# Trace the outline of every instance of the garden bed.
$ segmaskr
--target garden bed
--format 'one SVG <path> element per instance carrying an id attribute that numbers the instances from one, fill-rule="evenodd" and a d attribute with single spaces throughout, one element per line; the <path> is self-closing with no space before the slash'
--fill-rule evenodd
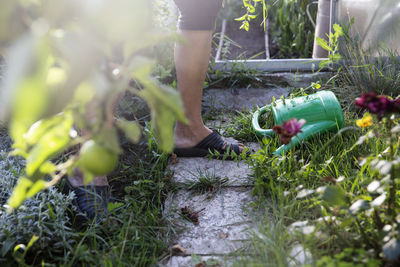
<path id="1" fill-rule="evenodd" d="M 265 35 L 264 28 L 260 25 L 260 21 L 253 21 L 249 24 L 251 25 L 249 31 L 246 31 L 242 29 L 239 29 L 242 24 L 238 21 L 230 20 L 226 21 L 225 19 L 226 27 L 222 27 L 217 31 L 220 39 L 222 35 L 223 40 L 222 47 L 216 47 L 215 54 L 219 49 L 221 52 L 220 60 L 225 59 L 225 60 L 244 59 L 266 59 L 266 51 L 269 48 L 265 46 Z"/>
<path id="2" fill-rule="evenodd" d="M 268 2 L 268 13 L 265 26 L 263 22 L 263 16 L 259 5 L 254 14 L 257 18 L 249 20 L 249 30 L 240 29 L 243 21 L 238 21 L 234 19 L 241 17 L 246 12 L 240 1 L 232 1 L 222 10 L 221 20 L 218 24 L 216 32 L 218 37 L 225 36 L 224 41 L 216 40 L 219 45 L 215 54 L 219 56 L 217 60 L 272 59 L 286 59 L 311 58 L 314 38 L 314 28 L 309 18 L 306 14 L 307 5 L 310 5 L 310 15 L 315 22 L 316 15 L 316 5 L 311 5 L 312 0 L 290 1 L 278 0 L 272 4 Z"/>

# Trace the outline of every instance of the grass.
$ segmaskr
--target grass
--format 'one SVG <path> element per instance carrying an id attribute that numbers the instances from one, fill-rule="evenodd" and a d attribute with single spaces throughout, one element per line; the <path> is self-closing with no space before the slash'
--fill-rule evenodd
<path id="1" fill-rule="evenodd" d="M 153 150 L 149 155 L 142 149 L 142 157 L 130 166 L 132 157 L 124 160 L 122 172 L 115 176 L 110 178 L 110 183 L 114 190 L 113 195 L 117 197 L 116 202 L 123 204 L 112 212 L 111 216 L 99 226 L 93 226 L 83 232 L 83 236 L 88 235 L 82 245 L 94 252 L 90 256 L 86 255 L 84 250 L 77 246 L 74 252 L 75 263 L 92 262 L 103 265 L 118 266 L 130 265 L 141 266 L 148 266 L 156 263 L 161 255 L 167 250 L 167 238 L 170 232 L 169 223 L 162 218 L 162 206 L 167 193 L 169 175 L 165 172 L 167 160 L 167 155 L 156 154 Z M 67 263 L 73 266 L 74 261 Z"/>
<path id="2" fill-rule="evenodd" d="M 227 116 L 232 119 L 224 129 L 224 135 L 243 141 L 259 142 L 263 148 L 246 160 L 254 170 L 254 194 L 258 200 L 251 204 L 257 209 L 265 210 L 264 216 L 257 219 L 256 228 L 252 233 L 251 243 L 241 261 L 234 266 L 289 266 L 294 259 L 289 254 L 299 244 L 312 254 L 315 266 L 396 266 L 400 261 L 389 260 L 382 252 L 389 239 L 399 240 L 399 224 L 387 218 L 387 200 L 376 207 L 354 212 L 353 204 L 360 200 L 370 204 L 380 196 L 378 192 L 370 192 L 369 185 L 379 181 L 381 190 L 386 190 L 387 179 L 376 166 L 389 160 L 387 138 L 388 130 L 382 122 L 375 121 L 374 135 L 358 145 L 354 146 L 367 131 L 352 128 L 340 135 L 328 133 L 309 140 L 280 158 L 271 156 L 280 145 L 278 138 L 259 138 L 251 130 L 251 112 L 237 112 Z M 61 251 L 52 246 L 32 247 L 20 261 L 30 265 L 87 266 L 91 265 L 112 266 L 154 266 L 168 251 L 168 241 L 174 230 L 169 221 L 162 216 L 163 204 L 168 192 L 176 190 L 177 185 L 170 182 L 171 174 L 166 171 L 167 156 L 144 146 L 134 146 L 124 142 L 124 151 L 119 168 L 109 178 L 114 199 L 110 209 L 111 215 L 99 224 L 79 225 L 62 224 L 56 221 L 47 222 L 42 225 L 45 230 L 60 229 L 68 241 Z M 360 117 L 361 112 L 354 108 L 353 101 L 361 92 L 376 91 L 396 96 L 400 94 L 400 83 L 398 55 L 391 52 L 385 57 L 373 59 L 363 52 L 349 49 L 347 53 L 352 56 L 335 76 L 320 88 L 334 91 L 342 105 L 347 125 L 355 126 L 354 120 Z M 264 85 L 262 73 L 244 69 L 239 63 L 232 73 L 212 71 L 208 74 L 208 86 L 231 88 Z M 199 170 L 195 181 L 188 181 L 182 186 L 196 194 L 213 194 L 229 182 L 224 178 L 216 177 L 215 173 Z M 20 254 L 13 255 L 10 250 L 9 254 L 1 256 L 0 260 L 5 266 L 12 265 Z M 160 78 L 169 80 L 171 76 L 170 68 L 160 69 Z M 273 124 L 272 117 L 265 117 L 261 127 L 270 128 Z M 294 95 L 313 92 L 312 88 L 292 91 Z M 26 245 L 31 237 L 30 233 L 17 241 Z M 5 129 L 0 127 L 0 140 L 7 140 Z M 400 147 L 398 137 L 393 148 L 397 157 Z M 210 111 L 204 116 L 209 119 L 217 116 Z M 12 168 L 6 172 L 17 176 L 17 171 Z M 51 216 L 51 211 L 41 212 L 42 216 Z M 3 166 L 17 165 L 11 161 Z M 400 212 L 397 202 L 396 214 Z M 28 219 L 37 217 L 31 214 Z M 69 218 L 74 222 L 74 215 Z M 374 165 L 374 160 L 380 161 Z"/>
<path id="3" fill-rule="evenodd" d="M 226 177 L 222 178 L 215 175 L 215 173 L 207 170 L 203 171 L 200 167 L 197 171 L 199 173 L 195 176 L 197 176 L 195 180 L 189 180 L 185 181 L 182 185 L 182 187 L 194 193 L 199 194 L 213 194 L 220 190 L 222 186 L 226 185 L 229 179 Z"/>
<path id="4" fill-rule="evenodd" d="M 165 169 L 167 162 L 168 156 L 149 149 L 145 146 L 134 146 L 125 142 L 125 154 L 120 157 L 120 168 L 108 177 L 112 190 L 112 203 L 109 207 L 110 215 L 100 223 L 86 224 L 76 221 L 73 213 L 66 214 L 72 224 L 60 225 L 65 221 L 38 218 L 38 222 L 45 223 L 46 235 L 34 244 L 40 244 L 48 242 L 57 244 L 63 242 L 61 237 L 66 235 L 68 246 L 63 246 L 63 250 L 54 249 L 60 245 L 42 246 L 34 246 L 21 258 L 22 253 L 8 254 L 0 257 L 5 266 L 14 264 L 17 259 L 22 263 L 30 265 L 65 266 L 147 266 L 155 264 L 167 250 L 167 240 L 172 231 L 169 222 L 162 217 L 163 203 L 170 186 L 169 180 L 170 175 Z M 55 193 L 48 194 L 40 193 L 37 198 L 47 197 L 42 210 L 43 216 L 48 216 L 47 203 L 54 205 L 52 209 L 60 217 L 59 210 L 71 208 L 69 199 L 60 205 L 60 197 Z M 20 234 L 26 232 L 19 228 L 23 225 L 32 227 L 26 224 L 16 224 L 12 231 Z M 28 235 L 17 240 L 23 244 L 27 244 L 32 235 Z M 55 192 L 63 191 L 63 184 L 59 184 L 59 189 L 53 188 Z M 30 234 L 38 233 L 35 227 Z M 66 234 L 61 233 L 59 229 L 64 229 Z M 8 165 L 0 163 L 1 167 Z M 11 162 L 12 166 L 15 166 L 15 162 Z"/>
<path id="5" fill-rule="evenodd" d="M 390 193 L 389 179 L 398 185 L 398 163 L 390 164 L 390 146 L 393 155 L 398 157 L 399 147 L 399 139 L 397 134 L 392 135 L 392 146 L 389 142 L 390 128 L 386 119 L 379 121 L 374 119 L 374 126 L 370 131 L 355 127 L 355 121 L 365 113 L 355 107 L 354 99 L 364 92 L 375 91 L 395 98 L 399 96 L 400 83 L 398 54 L 384 49 L 380 49 L 381 57 L 373 58 L 356 47 L 348 47 L 346 60 L 339 70 L 320 90 L 331 90 L 337 95 L 343 109 L 346 123 L 350 127 L 341 134 L 324 134 L 307 141 L 281 158 L 270 156 L 280 144 L 277 138 L 261 139 L 256 137 L 251 129 L 251 112 L 236 113 L 225 129 L 224 134 L 240 140 L 259 142 L 264 147 L 248 160 L 254 171 L 255 186 L 253 192 L 257 199 L 253 206 L 266 211 L 264 218 L 256 218 L 257 226 L 253 233 L 251 243 L 241 261 L 236 262 L 237 266 L 292 266 L 294 258 L 290 252 L 299 245 L 312 257 L 312 266 L 395 266 L 399 264 L 400 243 L 398 218 L 388 212 L 391 200 L 385 196 Z M 291 94 L 298 96 L 315 92 L 311 86 L 305 89 L 295 90 Z M 262 123 L 265 128 L 273 124 L 271 117 L 266 117 Z M 394 214 L 398 214 L 400 203 L 397 198 L 393 205 L 395 210 Z M 379 189 L 372 191 L 371 186 L 379 184 Z M 397 126 L 400 122 L 396 116 L 393 124 Z"/>
<path id="6" fill-rule="evenodd" d="M 250 263 L 256 266 L 261 265 L 268 259 L 268 266 L 287 266 L 289 262 L 288 253 L 295 243 L 301 244 L 311 252 L 316 260 L 327 255 L 332 256 L 339 251 L 341 247 L 355 246 L 361 242 L 356 242 L 356 235 L 349 237 L 345 237 L 335 231 L 345 231 L 339 227 L 335 230 L 329 225 L 318 225 L 320 233 L 331 233 L 323 238 L 315 238 L 319 235 L 303 235 L 295 232 L 289 233 L 290 225 L 299 221 L 308 221 L 313 226 L 315 221 L 329 214 L 329 209 L 325 210 L 320 195 L 316 193 L 318 188 L 329 185 L 339 177 L 346 177 L 344 181 L 338 184 L 341 188 L 345 188 L 349 194 L 360 194 L 366 184 L 370 183 L 373 172 L 364 169 L 360 174 L 361 167 L 357 164 L 357 159 L 371 151 L 377 154 L 381 153 L 386 147 L 384 143 L 378 139 L 362 145 L 351 151 L 347 150 L 359 139 L 360 131 L 350 131 L 340 136 L 329 134 L 323 135 L 305 143 L 302 147 L 292 151 L 282 158 L 272 157 L 270 156 L 279 144 L 274 139 L 263 139 L 264 148 L 250 158 L 250 164 L 254 167 L 255 179 L 255 187 L 253 193 L 259 197 L 257 202 L 258 208 L 262 207 L 267 211 L 264 219 L 260 222 L 252 240 L 252 245 L 250 249 L 255 255 Z M 338 139 L 322 150 L 323 144 L 332 138 Z M 320 156 L 316 159 L 315 154 Z"/>
<path id="7" fill-rule="evenodd" d="M 355 127 L 350 127 L 340 135 L 326 134 L 313 138 L 280 158 L 271 156 L 273 151 L 280 145 L 277 139 L 262 139 L 263 149 L 252 155 L 248 162 L 254 169 L 255 187 L 252 193 L 258 197 L 255 206 L 266 210 L 266 216 L 259 223 L 257 229 L 253 234 L 252 243 L 248 250 L 252 256 L 246 263 L 252 266 L 288 266 L 290 262 L 290 252 L 295 244 L 301 244 L 313 257 L 313 266 L 341 266 L 346 263 L 350 266 L 395 266 L 398 262 L 397 256 L 390 258 L 385 245 L 390 237 L 397 239 L 396 235 L 387 234 L 382 228 L 385 223 L 397 229 L 397 222 L 387 218 L 387 204 L 368 209 L 371 202 L 381 195 L 366 190 L 367 186 L 376 181 L 385 181 L 384 171 L 370 163 L 382 159 L 382 166 L 390 160 L 388 153 L 388 141 L 389 129 L 385 121 L 374 120 L 375 126 L 371 132 Z M 355 96 L 352 83 L 346 87 L 336 87 L 335 93 L 337 94 L 345 112 L 346 125 L 355 126 L 355 119 L 360 117 L 360 111 L 355 112 L 353 104 Z M 247 132 L 250 114 L 241 114 L 241 123 L 245 128 L 236 132 L 234 127 L 229 131 L 244 139 L 254 140 L 252 134 Z M 392 149 L 394 155 L 398 155 L 399 139 L 396 135 Z M 329 83 L 322 89 L 333 89 Z M 361 208 L 355 203 L 362 203 L 367 208 Z M 392 175 L 396 175 L 395 167 L 392 168 Z M 392 91 L 394 98 L 398 93 Z M 394 123 L 398 124 L 400 120 L 396 119 Z M 393 251 L 399 252 L 397 246 Z M 302 227 L 292 227 L 297 224 Z M 362 91 L 369 91 L 367 87 Z"/>

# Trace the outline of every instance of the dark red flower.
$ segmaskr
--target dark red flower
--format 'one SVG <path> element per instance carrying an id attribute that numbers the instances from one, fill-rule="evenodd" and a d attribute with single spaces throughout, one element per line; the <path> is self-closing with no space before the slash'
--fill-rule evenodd
<path id="1" fill-rule="evenodd" d="M 400 113 L 400 98 L 398 99 L 392 100 L 390 104 L 389 112 L 394 113 Z"/>
<path id="2" fill-rule="evenodd" d="M 371 92 L 367 93 L 363 93 L 360 98 L 356 98 L 355 104 L 360 107 L 363 108 L 367 109 L 368 111 L 381 117 L 385 114 L 392 113 L 400 113 L 400 101 L 399 99 L 395 100 L 391 100 L 389 97 L 381 95 L 376 95 L 378 94 L 374 92 Z"/>
<path id="3" fill-rule="evenodd" d="M 291 139 L 300 132 L 302 127 L 306 122 L 304 119 L 297 121 L 297 118 L 292 118 L 281 125 L 277 125 L 272 127 L 272 130 L 279 135 L 279 138 L 282 143 L 286 145 L 286 144 L 290 143 Z"/>

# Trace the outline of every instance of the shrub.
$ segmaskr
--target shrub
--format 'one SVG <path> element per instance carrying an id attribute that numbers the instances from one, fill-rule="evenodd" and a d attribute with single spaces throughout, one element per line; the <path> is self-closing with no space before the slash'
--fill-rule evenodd
<path id="1" fill-rule="evenodd" d="M 5 204 L 11 193 L 20 174 L 23 170 L 25 166 L 24 162 L 20 158 L 10 157 L 3 150 L 0 155 L 0 207 L 0 261 L 6 261 L 10 262 L 12 258 L 14 247 L 20 244 L 27 244 L 34 235 L 38 236 L 39 238 L 30 249 L 28 253 L 40 254 L 45 250 L 52 252 L 47 255 L 62 253 L 67 250 L 71 250 L 75 241 L 73 237 L 75 236 L 70 227 L 67 211 L 71 206 L 71 202 L 73 198 L 73 193 L 65 195 L 60 192 L 54 186 L 48 189 L 27 200 L 21 208 L 10 213 L 7 213 Z"/>

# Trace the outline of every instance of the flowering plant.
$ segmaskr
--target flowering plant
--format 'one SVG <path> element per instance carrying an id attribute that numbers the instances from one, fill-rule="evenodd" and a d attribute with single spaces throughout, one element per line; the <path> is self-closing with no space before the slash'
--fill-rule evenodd
<path id="1" fill-rule="evenodd" d="M 378 118 L 382 118 L 384 114 L 396 113 L 400 113 L 400 99 L 393 100 L 386 96 L 382 95 L 377 95 L 377 93 L 373 92 L 369 92 L 367 93 L 363 93 L 360 97 L 356 99 L 355 104 L 360 107 L 368 110 L 372 113 L 378 115 Z"/>
<path id="2" fill-rule="evenodd" d="M 378 136 L 385 139 L 385 143 L 389 145 L 386 150 L 377 157 L 375 155 L 371 155 L 359 162 L 361 166 L 371 166 L 373 170 L 377 170 L 380 175 L 368 185 L 367 190 L 372 201 L 367 201 L 368 197 L 364 196 L 356 201 L 350 208 L 362 205 L 364 205 L 369 214 L 374 214 L 374 223 L 377 233 L 383 237 L 380 243 L 384 257 L 389 260 L 397 260 L 400 256 L 400 236 L 397 234 L 400 229 L 400 216 L 398 216 L 399 201 L 398 196 L 398 189 L 400 182 L 399 175 L 400 159 L 398 156 L 399 138 L 398 134 L 400 130 L 397 115 L 400 114 L 400 99 L 393 99 L 388 96 L 378 94 L 374 92 L 363 93 L 354 103 L 359 107 L 365 109 L 378 118 L 379 124 L 379 129 L 368 131 L 365 135 L 360 137 L 356 145 L 360 145 L 369 139 Z M 372 116 L 367 112 L 362 119 L 356 121 L 357 126 L 362 127 L 366 127 L 372 125 Z M 389 229 L 389 227 L 395 231 L 387 231 L 381 227 L 384 225 Z M 376 242 L 371 239 L 369 242 Z"/>
<path id="3" fill-rule="evenodd" d="M 363 118 L 362 118 L 358 120 L 356 120 L 356 125 L 359 127 L 363 128 L 371 126 L 373 124 L 373 120 L 371 115 L 368 113 L 366 113 Z"/>
<path id="4" fill-rule="evenodd" d="M 279 138 L 282 143 L 286 145 L 286 144 L 290 143 L 291 139 L 295 136 L 300 132 L 302 127 L 306 122 L 304 119 L 297 120 L 297 118 L 293 118 L 289 120 L 285 122 L 284 121 L 281 127 L 281 125 L 277 125 L 272 127 L 272 130 L 279 135 Z"/>

